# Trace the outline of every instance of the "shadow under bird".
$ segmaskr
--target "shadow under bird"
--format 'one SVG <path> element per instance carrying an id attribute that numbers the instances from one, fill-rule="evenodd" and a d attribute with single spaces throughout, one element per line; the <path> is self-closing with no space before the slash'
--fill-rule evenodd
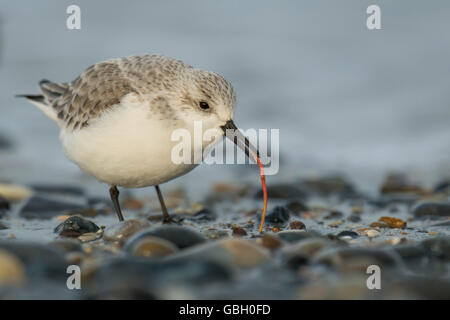
<path id="1" fill-rule="evenodd" d="M 160 203 L 163 215 L 163 222 L 167 223 L 171 221 L 159 185 L 187 173 L 196 167 L 197 163 L 174 163 L 171 158 L 172 150 L 176 143 L 171 138 L 172 131 L 182 128 L 194 135 L 194 121 L 201 121 L 203 130 L 213 130 L 219 137 L 227 136 L 250 157 L 260 165 L 262 181 L 264 177 L 258 152 L 235 126 L 233 119 L 235 104 L 235 95 L 231 84 L 219 74 L 195 68 L 180 61 L 161 55 L 139 55 L 100 62 L 88 68 L 72 82 L 57 83 L 46 80 L 39 81 L 41 94 L 31 95 L 20 95 L 39 108 L 44 114 L 57 123 L 60 129 L 60 138 L 65 155 L 85 172 L 110 186 L 109 192 L 120 222 L 124 220 L 118 199 L 119 193 L 117 186 L 132 188 L 154 186 Z M 216 141 L 202 141 L 201 152 Z M 267 202 L 265 196 L 264 217 Z M 191 155 L 195 152 L 193 143 Z"/>

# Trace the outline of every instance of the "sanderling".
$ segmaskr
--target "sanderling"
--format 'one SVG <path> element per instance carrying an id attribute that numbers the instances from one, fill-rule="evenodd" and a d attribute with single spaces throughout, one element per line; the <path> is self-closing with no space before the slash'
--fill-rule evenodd
<path id="1" fill-rule="evenodd" d="M 182 128 L 192 131 L 194 121 L 201 121 L 204 129 L 215 130 L 222 136 L 230 137 L 227 130 L 236 130 L 231 139 L 242 149 L 256 161 L 257 151 L 243 134 L 239 132 L 233 122 L 235 95 L 231 84 L 219 74 L 194 68 L 178 60 L 159 55 L 139 55 L 100 62 L 88 68 L 72 82 L 57 83 L 46 80 L 40 81 L 41 94 L 33 95 L 21 95 L 37 107 L 60 126 L 60 137 L 65 155 L 85 172 L 110 185 L 109 192 L 120 222 L 123 218 L 118 199 L 119 192 L 117 186 L 132 188 L 154 186 L 163 212 L 163 222 L 171 222 L 159 185 L 187 173 L 196 167 L 196 163 L 174 163 L 171 159 L 171 151 L 175 142 L 171 140 L 171 134 L 175 129 Z M 217 141 L 203 142 L 202 149 Z"/>

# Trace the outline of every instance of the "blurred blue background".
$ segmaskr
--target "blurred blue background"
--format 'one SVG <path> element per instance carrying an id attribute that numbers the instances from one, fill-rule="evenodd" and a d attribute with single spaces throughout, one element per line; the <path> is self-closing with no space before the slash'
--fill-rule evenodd
<path id="1" fill-rule="evenodd" d="M 0 152 L 0 178 L 26 183 L 37 181 L 82 181 L 98 186 L 96 182 L 82 175 L 77 167 L 64 158 L 58 139 L 58 128 L 38 110 L 23 100 L 13 98 L 16 93 L 37 93 L 37 82 L 43 78 L 59 81 L 70 81 L 91 64 L 106 59 L 142 53 L 158 53 L 180 59 L 193 66 L 218 72 L 231 81 L 237 93 L 236 123 L 242 128 L 280 128 L 281 167 L 279 176 L 270 179 L 339 171 L 347 173 L 354 179 L 377 179 L 387 170 L 408 170 L 441 176 L 450 173 L 450 1 L 364 1 L 360 0 L 252 1 L 30 1 L 2 2 L 0 13 L 0 136 L 12 141 L 12 148 Z M 208 185 L 209 180 L 234 179 L 242 174 L 239 166 L 204 166 L 172 183 Z M 369 31 L 366 26 L 366 9 L 371 3 L 381 6 L 382 30 Z M 81 7 L 81 30 L 67 30 L 66 25 L 66 7 L 75 3 Z M 252 168 L 252 181 L 258 183 L 256 168 Z"/>

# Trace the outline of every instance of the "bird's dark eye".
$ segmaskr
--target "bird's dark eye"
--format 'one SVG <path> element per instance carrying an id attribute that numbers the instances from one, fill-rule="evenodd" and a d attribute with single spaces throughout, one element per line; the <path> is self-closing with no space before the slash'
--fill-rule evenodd
<path id="1" fill-rule="evenodd" d="M 200 101 L 199 104 L 200 108 L 204 110 L 206 110 L 210 108 L 207 102 L 203 101 Z"/>

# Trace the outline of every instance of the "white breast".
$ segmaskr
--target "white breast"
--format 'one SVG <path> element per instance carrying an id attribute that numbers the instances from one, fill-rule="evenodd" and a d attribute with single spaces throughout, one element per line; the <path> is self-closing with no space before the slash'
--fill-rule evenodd
<path id="1" fill-rule="evenodd" d="M 110 108 L 98 118 L 93 121 L 85 128 L 72 132 L 62 129 L 60 137 L 66 156 L 80 167 L 83 171 L 108 184 L 133 188 L 151 186 L 165 182 L 191 171 L 197 165 L 191 164 L 175 164 L 171 159 L 172 148 L 177 142 L 171 141 L 171 134 L 174 128 L 171 120 L 162 120 L 152 114 L 148 101 L 144 101 L 131 94 L 124 97 L 120 104 Z"/>

